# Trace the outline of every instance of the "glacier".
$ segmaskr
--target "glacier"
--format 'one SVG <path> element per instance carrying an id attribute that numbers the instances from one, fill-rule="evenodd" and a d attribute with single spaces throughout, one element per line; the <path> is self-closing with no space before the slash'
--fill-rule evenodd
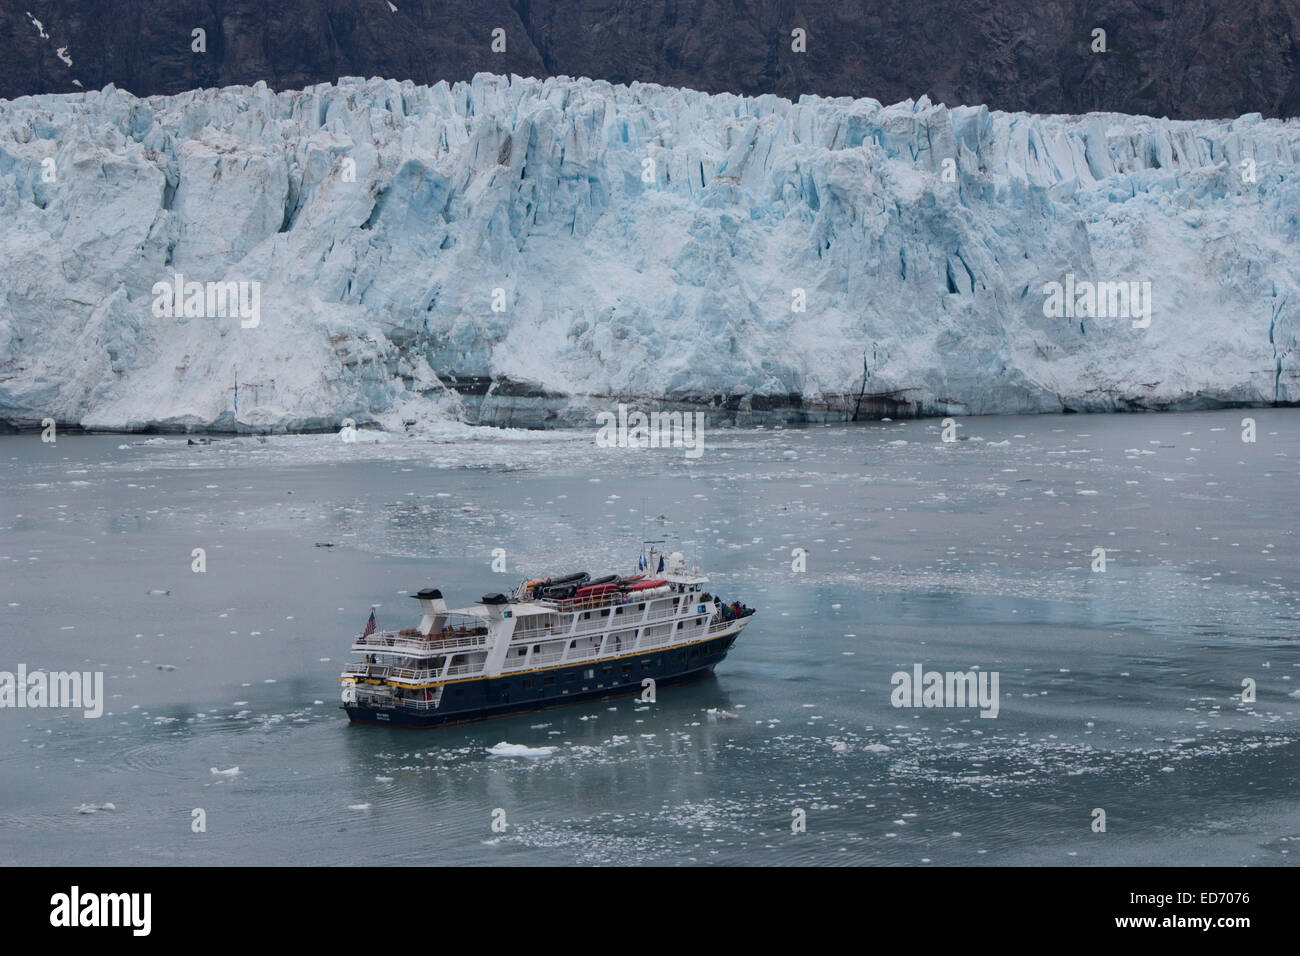
<path id="1" fill-rule="evenodd" d="M 359 77 L 278 94 L 261 84 L 141 98 L 115 88 L 0 102 L 0 420 L 25 428 L 47 419 L 91 429 L 255 432 L 335 429 L 346 419 L 390 429 L 433 421 L 534 427 L 586 423 L 615 402 L 710 410 L 710 422 L 821 421 L 860 417 L 1130 410 L 1290 404 L 1300 400 L 1300 120 L 1173 120 L 1116 114 L 1034 115 L 912 101 L 885 106 L 873 99 L 716 95 L 652 85 L 478 74 L 471 82 L 428 86 Z M 261 295 L 256 324 L 221 314 L 159 315 L 156 288 L 180 275 L 185 283 L 253 282 Z M 1151 311 L 1146 327 L 1104 308 L 1050 316 L 1044 289 L 1066 282 L 1149 283 Z"/>

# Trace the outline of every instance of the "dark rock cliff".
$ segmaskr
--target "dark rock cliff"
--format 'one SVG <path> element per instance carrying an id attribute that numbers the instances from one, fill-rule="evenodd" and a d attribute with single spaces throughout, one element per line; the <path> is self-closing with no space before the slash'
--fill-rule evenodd
<path id="1" fill-rule="evenodd" d="M 294 89 L 344 76 L 379 76 L 422 83 L 470 78 L 475 72 L 586 76 L 618 82 L 645 81 L 717 92 L 869 96 L 886 103 L 927 94 L 935 101 L 1047 113 L 1103 110 L 1183 118 L 1300 115 L 1300 0 L 860 0 L 392 0 L 56 0 L 24 0 L 0 7 L 0 97 L 99 88 L 111 82 L 140 96 L 264 80 L 275 89 Z M 806 30 L 807 52 L 792 52 L 792 29 Z M 1107 53 L 1092 52 L 1094 29 L 1105 29 Z M 206 31 L 206 52 L 191 51 L 193 30 Z M 505 52 L 492 51 L 493 30 L 504 30 Z"/>

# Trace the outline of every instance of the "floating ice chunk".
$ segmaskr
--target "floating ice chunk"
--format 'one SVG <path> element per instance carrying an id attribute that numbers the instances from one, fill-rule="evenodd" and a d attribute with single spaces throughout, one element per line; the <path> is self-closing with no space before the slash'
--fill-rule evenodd
<path id="1" fill-rule="evenodd" d="M 557 748 L 548 746 L 538 747 L 531 747 L 524 745 L 511 744 L 503 741 L 487 749 L 491 756 L 536 758 L 547 757 L 554 753 Z"/>

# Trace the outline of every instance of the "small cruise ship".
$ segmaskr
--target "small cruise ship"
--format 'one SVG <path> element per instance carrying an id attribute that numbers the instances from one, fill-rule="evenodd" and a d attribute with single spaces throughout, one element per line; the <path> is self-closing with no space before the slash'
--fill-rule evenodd
<path id="1" fill-rule="evenodd" d="M 341 674 L 343 706 L 352 722 L 424 727 L 501 716 L 570 702 L 633 693 L 707 675 L 723 659 L 754 611 L 739 602 L 727 604 L 703 589 L 708 580 L 677 551 L 665 556 L 657 542 L 647 542 L 638 565 L 646 570 L 626 577 L 613 574 L 596 577 L 580 572 L 525 581 L 511 594 L 491 593 L 472 606 L 449 610 L 440 590 L 429 588 L 416 593 L 423 614 L 418 627 L 394 631 L 376 630 L 373 611 L 368 625 L 351 646 L 355 656 Z"/>

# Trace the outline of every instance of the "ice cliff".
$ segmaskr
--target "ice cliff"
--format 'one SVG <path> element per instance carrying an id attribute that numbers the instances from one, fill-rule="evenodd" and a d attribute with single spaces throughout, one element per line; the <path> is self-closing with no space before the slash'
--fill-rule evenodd
<path id="1" fill-rule="evenodd" d="M 481 74 L 459 85 L 350 80 L 277 95 L 259 84 L 140 99 L 116 89 L 0 102 L 0 418 L 27 426 L 44 418 L 102 428 L 323 428 L 349 417 L 391 426 L 446 416 L 505 425 L 587 421 L 614 402 L 703 404 L 739 420 L 945 413 L 967 414 L 1289 403 L 1300 400 L 1300 120 L 1175 121 L 1115 114 L 1048 116 L 857 99 L 746 97 L 564 78 L 542 81 Z M 1045 286 L 1069 283 L 1150 283 L 1150 325 L 1109 314 L 1045 315 Z M 157 283 L 246 283 L 259 293 L 256 326 L 231 315 L 159 315 Z"/>

